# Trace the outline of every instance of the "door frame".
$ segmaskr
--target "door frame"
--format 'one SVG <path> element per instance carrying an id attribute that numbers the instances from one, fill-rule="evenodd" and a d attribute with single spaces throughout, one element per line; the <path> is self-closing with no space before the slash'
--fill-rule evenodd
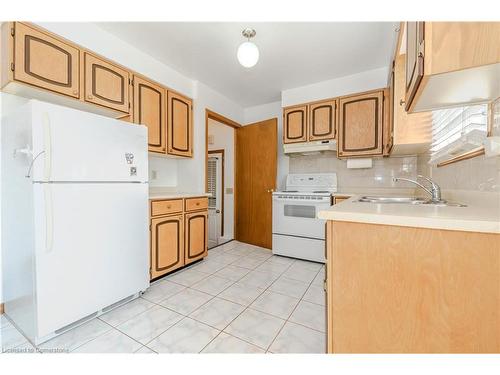
<path id="1" fill-rule="evenodd" d="M 208 154 L 220 154 L 221 156 L 221 227 L 220 234 L 222 238 L 224 235 L 224 197 L 225 193 L 224 191 L 225 187 L 224 182 L 224 177 L 225 169 L 224 165 L 225 161 L 225 150 L 223 149 L 219 149 L 215 150 L 207 150 Z"/>
<path id="2" fill-rule="evenodd" d="M 205 108 L 205 192 L 208 192 L 208 183 L 207 179 L 208 175 L 208 158 L 209 154 L 208 147 L 208 125 L 209 119 L 211 119 L 230 127 L 232 127 L 235 131 L 233 138 L 233 149 L 234 157 L 233 170 L 233 174 L 236 178 L 236 130 L 242 126 L 242 125 L 222 115 L 207 108 Z M 236 214 L 237 210 L 236 197 L 237 192 L 236 188 L 236 184 L 234 184 L 233 189 L 234 210 L 233 215 L 234 215 L 233 226 L 233 236 L 236 237 Z M 224 227 L 223 214 L 222 210 L 222 227 Z M 222 191 L 222 196 L 224 196 L 225 191 Z M 222 198 L 222 202 L 224 202 L 224 198 Z"/>

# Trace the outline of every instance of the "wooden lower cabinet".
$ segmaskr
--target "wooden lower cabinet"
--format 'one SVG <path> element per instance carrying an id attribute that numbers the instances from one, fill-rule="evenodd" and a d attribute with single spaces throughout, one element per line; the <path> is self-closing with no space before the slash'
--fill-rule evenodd
<path id="1" fill-rule="evenodd" d="M 182 214 L 178 215 L 166 216 L 151 219 L 151 279 L 156 278 L 184 266 L 184 219 Z"/>
<path id="2" fill-rule="evenodd" d="M 327 312 L 327 344 L 329 353 L 500 353 L 500 234 L 457 231 L 334 221 L 327 221 L 327 255 L 326 274 Z"/>
<path id="3" fill-rule="evenodd" d="M 200 211 L 198 212 L 189 213 L 185 215 L 185 221 L 186 225 L 185 232 L 185 263 L 188 264 L 206 256 L 208 252 L 208 211 Z"/>
<path id="4" fill-rule="evenodd" d="M 206 201 L 209 200 L 205 197 L 195 197 L 183 199 L 159 199 L 150 201 L 150 250 L 151 254 L 150 261 L 150 279 L 155 279 L 203 258 L 208 255 L 208 214 Z M 206 208 L 192 211 L 188 202 L 199 201 L 201 206 Z"/>

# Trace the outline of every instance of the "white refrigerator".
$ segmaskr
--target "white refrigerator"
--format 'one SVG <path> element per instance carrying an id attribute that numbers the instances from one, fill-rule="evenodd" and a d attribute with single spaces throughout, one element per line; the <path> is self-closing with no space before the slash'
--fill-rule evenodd
<path id="1" fill-rule="evenodd" d="M 31 100 L 2 120 L 2 224 L 3 276 L 5 312 L 32 342 L 39 344 L 110 309 L 120 303 L 135 297 L 149 286 L 148 165 L 147 136 L 146 127 L 35 100 Z"/>

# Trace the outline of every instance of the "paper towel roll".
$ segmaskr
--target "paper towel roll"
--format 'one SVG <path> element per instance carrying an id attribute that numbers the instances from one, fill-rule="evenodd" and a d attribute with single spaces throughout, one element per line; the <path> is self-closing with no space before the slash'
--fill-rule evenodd
<path id="1" fill-rule="evenodd" d="M 356 158 L 354 159 L 347 159 L 347 168 L 351 169 L 355 169 L 372 168 L 373 164 L 373 162 L 372 158 Z"/>

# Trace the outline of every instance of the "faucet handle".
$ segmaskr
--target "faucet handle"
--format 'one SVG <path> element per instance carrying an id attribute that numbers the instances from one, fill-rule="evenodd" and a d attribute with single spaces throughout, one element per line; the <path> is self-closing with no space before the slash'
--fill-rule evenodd
<path id="1" fill-rule="evenodd" d="M 428 177 L 421 175 L 417 175 L 417 178 L 421 178 L 429 182 L 433 187 L 434 189 L 439 188 L 439 187 L 433 180 Z"/>

